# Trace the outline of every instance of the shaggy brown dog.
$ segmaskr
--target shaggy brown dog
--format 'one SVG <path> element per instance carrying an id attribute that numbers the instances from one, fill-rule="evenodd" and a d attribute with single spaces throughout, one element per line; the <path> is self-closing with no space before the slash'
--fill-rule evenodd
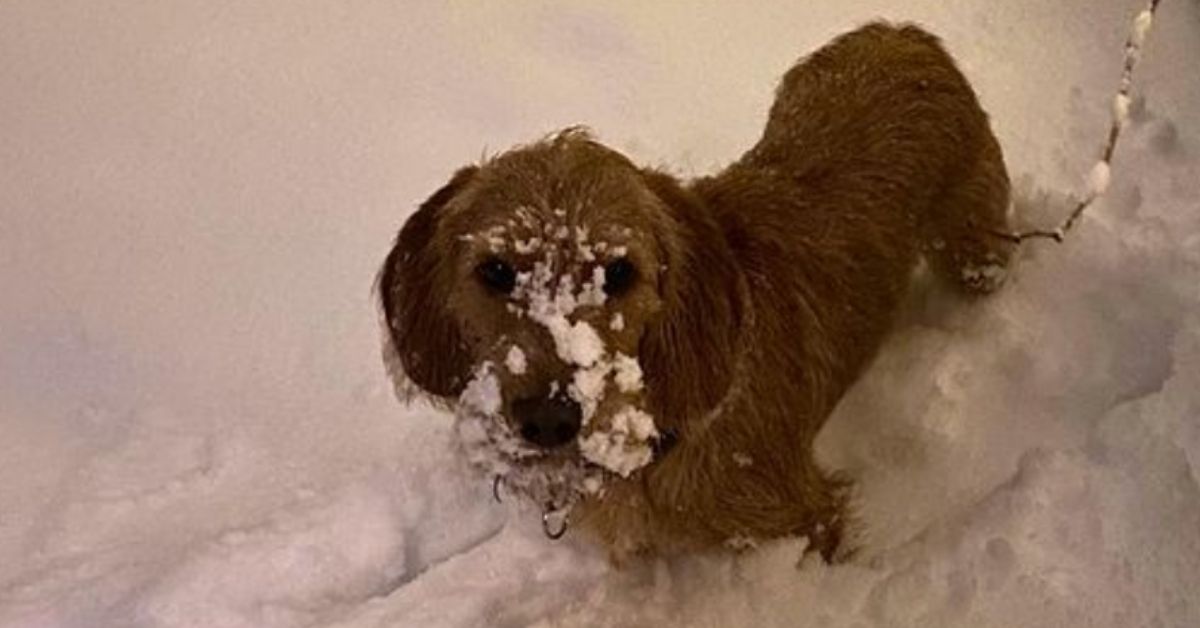
<path id="1" fill-rule="evenodd" d="M 844 537 L 846 487 L 814 464 L 813 440 L 832 409 L 881 346 L 921 254 L 936 272 L 967 293 L 985 293 L 1000 285 L 1012 246 L 984 231 L 1006 231 L 1009 185 L 1001 152 L 971 88 L 935 38 L 916 27 L 875 23 L 841 36 L 785 74 L 761 141 L 722 173 L 685 184 L 662 172 L 641 168 L 575 129 L 461 170 L 407 221 L 382 269 L 380 294 L 394 359 L 412 390 L 450 407 L 469 397 L 488 408 L 499 431 L 519 436 L 520 445 L 487 435 L 509 462 L 500 471 L 543 466 L 559 471 L 602 469 L 602 479 L 576 491 L 572 520 L 606 544 L 614 556 L 687 550 L 741 541 L 803 534 L 828 560 Z M 548 500 L 563 495 L 552 488 L 537 493 Z"/>

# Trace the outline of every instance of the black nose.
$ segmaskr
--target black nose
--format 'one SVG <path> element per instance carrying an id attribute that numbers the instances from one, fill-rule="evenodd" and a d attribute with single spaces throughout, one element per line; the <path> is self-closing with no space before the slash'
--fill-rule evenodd
<path id="1" fill-rule="evenodd" d="M 543 448 L 551 448 L 563 445 L 571 441 L 578 433 L 581 425 L 582 411 L 578 403 L 563 396 L 557 395 L 549 398 L 542 397 L 517 400 L 512 403 L 512 412 L 519 425 L 519 432 L 524 439 Z"/>

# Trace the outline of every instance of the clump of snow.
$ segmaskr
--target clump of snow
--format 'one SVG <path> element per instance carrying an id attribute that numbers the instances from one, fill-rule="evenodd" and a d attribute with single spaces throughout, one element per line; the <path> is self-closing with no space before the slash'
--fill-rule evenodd
<path id="1" fill-rule="evenodd" d="M 588 367 L 594 364 L 604 353 L 603 342 L 593 327 L 584 321 L 571 321 L 569 317 L 579 306 L 602 306 L 605 298 L 601 285 L 596 287 L 593 281 L 585 282 L 578 293 L 573 288 L 573 278 L 569 275 L 557 276 L 550 258 L 536 261 L 532 271 L 518 273 L 513 299 L 527 303 L 527 316 L 547 329 L 552 336 L 558 356 L 567 364 Z"/>
<path id="2" fill-rule="evenodd" d="M 633 408 L 624 408 L 616 413 L 605 430 L 596 430 L 581 439 L 579 445 L 583 456 L 588 460 L 624 477 L 628 477 L 634 471 L 650 463 L 653 454 L 650 443 L 658 434 L 651 416 L 643 411 Z"/>
<path id="3" fill-rule="evenodd" d="M 613 365 L 615 372 L 615 382 L 622 393 L 633 393 L 643 389 L 643 373 L 637 360 L 627 355 L 618 353 L 613 360 Z"/>
<path id="4" fill-rule="evenodd" d="M 598 361 L 589 367 L 576 369 L 567 390 L 570 397 L 581 405 L 582 411 L 582 421 L 585 426 L 590 424 L 603 396 L 611 370 L 611 362 L 606 361 Z"/>
<path id="5" fill-rule="evenodd" d="M 544 321 L 554 337 L 559 356 L 569 364 L 573 364 L 582 367 L 589 367 L 597 363 L 604 354 L 604 344 L 596 330 L 589 323 L 577 321 L 573 323 L 559 324 L 567 319 L 560 317 L 555 317 Z"/>
<path id="6" fill-rule="evenodd" d="M 1111 166 L 1107 162 L 1101 161 L 1094 165 L 1088 176 L 1088 194 L 1093 197 L 1097 197 L 1103 195 L 1107 190 L 1109 186 L 1111 178 Z"/>
<path id="7" fill-rule="evenodd" d="M 1136 16 L 1132 30 L 1131 43 L 1132 46 L 1139 49 L 1143 46 L 1147 35 L 1152 27 L 1153 21 L 1153 15 L 1150 10 L 1144 10 Z"/>
<path id="8" fill-rule="evenodd" d="M 493 373 L 493 368 L 491 364 L 485 362 L 465 388 L 461 395 L 459 403 L 473 413 L 488 415 L 496 414 L 500 410 L 503 400 L 498 382 Z"/>
<path id="9" fill-rule="evenodd" d="M 1117 122 L 1118 126 L 1123 127 L 1127 125 L 1128 121 L 1131 102 L 1131 98 L 1128 94 L 1119 93 L 1114 96 L 1113 105 L 1113 114 L 1114 118 Z"/>
<path id="10" fill-rule="evenodd" d="M 505 360 L 505 365 L 509 372 L 515 375 L 522 375 L 526 372 L 527 366 L 526 356 L 519 346 L 513 345 L 510 349 Z"/>

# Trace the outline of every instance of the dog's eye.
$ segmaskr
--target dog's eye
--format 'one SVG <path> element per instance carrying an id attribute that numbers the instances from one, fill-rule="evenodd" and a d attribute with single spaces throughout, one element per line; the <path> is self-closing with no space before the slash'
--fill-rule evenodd
<path id="1" fill-rule="evenodd" d="M 637 275 L 636 267 L 626 258 L 619 258 L 608 263 L 605 267 L 605 276 L 604 291 L 610 296 L 617 296 L 625 292 L 633 285 Z"/>
<path id="2" fill-rule="evenodd" d="M 483 283 L 491 289 L 504 294 L 510 293 L 516 285 L 516 274 L 511 265 L 495 257 L 486 260 L 476 267 L 476 274 Z"/>

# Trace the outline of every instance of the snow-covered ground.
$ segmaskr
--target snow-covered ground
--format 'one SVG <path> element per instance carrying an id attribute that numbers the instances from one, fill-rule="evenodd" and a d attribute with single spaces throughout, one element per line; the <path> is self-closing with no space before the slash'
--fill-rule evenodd
<path id="1" fill-rule="evenodd" d="M 181 0 L 8 0 L 0 9 L 0 627 L 578 626 L 1077 626 L 1200 627 L 1200 60 L 1200 2 L 1164 0 L 1139 70 L 1132 120 L 1115 158 L 1112 188 L 1064 244 L 1027 244 L 1010 284 L 996 297 L 969 305 L 924 282 L 879 360 L 837 411 L 820 443 L 822 458 L 858 477 L 863 549 L 849 565 L 798 564 L 800 541 L 773 542 L 741 556 L 693 556 L 615 572 L 589 547 L 544 539 L 535 513 L 492 501 L 489 486 L 456 461 L 445 414 L 397 404 L 383 373 L 370 289 L 378 265 L 404 217 L 463 161 L 581 122 L 638 160 L 697 175 L 726 164 L 757 139 L 776 79 L 798 55 L 874 15 L 921 21 L 944 37 L 991 113 L 1020 193 L 1024 221 L 1052 223 L 1064 194 L 1080 189 L 1105 135 L 1129 21 L 1142 6 L 1126 0 L 710 2 L 486 3 Z"/>

